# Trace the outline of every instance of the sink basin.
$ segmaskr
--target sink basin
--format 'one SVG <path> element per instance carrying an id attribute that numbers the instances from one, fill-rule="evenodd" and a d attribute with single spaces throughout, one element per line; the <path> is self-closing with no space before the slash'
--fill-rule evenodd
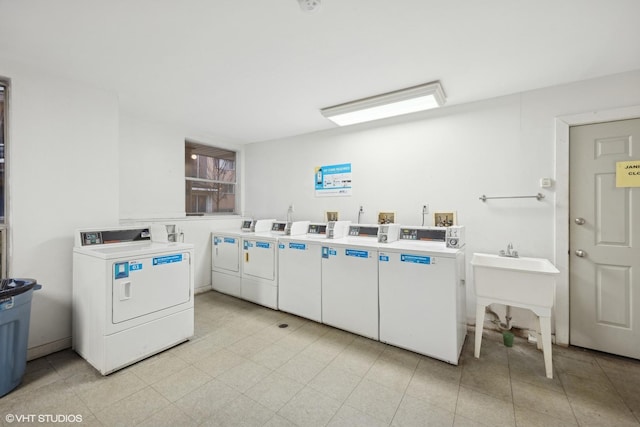
<path id="1" fill-rule="evenodd" d="M 474 253 L 471 262 L 473 268 L 476 293 L 478 297 L 492 300 L 500 303 L 527 308 L 534 306 L 552 308 L 554 301 L 556 277 L 560 272 L 548 259 L 523 257 L 519 258 L 511 258 L 490 254 Z"/>
<path id="2" fill-rule="evenodd" d="M 489 254 L 474 253 L 471 261 L 477 298 L 476 305 L 476 323 L 474 356 L 479 359 L 485 312 L 485 308 L 492 303 L 498 303 L 532 310 L 538 317 L 540 326 L 538 343 L 541 344 L 544 354 L 545 370 L 547 378 L 553 378 L 550 317 L 555 295 L 555 278 L 560 272 L 549 260 L 540 258 L 512 258 Z"/>

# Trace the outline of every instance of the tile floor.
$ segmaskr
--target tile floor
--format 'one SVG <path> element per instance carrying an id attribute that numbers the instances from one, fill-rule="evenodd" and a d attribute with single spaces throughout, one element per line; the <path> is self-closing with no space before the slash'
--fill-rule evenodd
<path id="1" fill-rule="evenodd" d="M 22 386 L 0 400 L 0 426 L 28 425 L 24 422 L 7 422 L 7 415 L 82 416 L 83 426 L 294 426 L 571 426 L 613 426 L 640 425 L 640 362 L 573 348 L 554 347 L 554 380 L 545 378 L 542 354 L 524 340 L 516 338 L 513 349 L 504 347 L 496 333 L 486 333 L 480 359 L 473 358 L 473 333 L 468 334 L 459 366 L 454 366 L 293 316 L 265 308 L 214 292 L 196 296 L 196 336 L 190 341 L 106 377 L 102 376 L 69 349 L 29 362 Z M 287 323 L 289 328 L 279 329 L 279 323 Z"/>

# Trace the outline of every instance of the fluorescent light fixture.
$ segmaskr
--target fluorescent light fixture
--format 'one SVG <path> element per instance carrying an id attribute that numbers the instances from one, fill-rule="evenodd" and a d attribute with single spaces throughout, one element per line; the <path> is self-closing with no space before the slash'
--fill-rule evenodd
<path id="1" fill-rule="evenodd" d="M 338 125 L 343 126 L 386 118 L 436 108 L 443 105 L 446 99 L 440 81 L 433 82 L 363 99 L 321 109 L 321 114 Z"/>

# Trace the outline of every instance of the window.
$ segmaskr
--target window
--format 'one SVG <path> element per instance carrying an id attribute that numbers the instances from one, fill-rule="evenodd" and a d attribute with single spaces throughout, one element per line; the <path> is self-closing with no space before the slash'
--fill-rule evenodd
<path id="1" fill-rule="evenodd" d="M 9 86 L 7 81 L 0 80 L 0 277 L 7 277 L 7 235 L 6 216 L 5 212 L 6 206 L 6 195 L 5 186 L 6 180 L 5 149 L 5 145 L 7 141 L 7 130 L 6 126 L 8 90 Z"/>
<path id="2" fill-rule="evenodd" d="M 186 201 L 185 208 L 187 215 L 200 215 L 218 213 L 236 213 L 236 152 L 186 141 L 185 146 L 185 161 Z"/>
<path id="3" fill-rule="evenodd" d="M 7 83 L 1 80 L 0 81 L 0 223 L 5 224 L 5 137 L 6 139 L 5 130 L 6 109 L 7 87 Z"/>

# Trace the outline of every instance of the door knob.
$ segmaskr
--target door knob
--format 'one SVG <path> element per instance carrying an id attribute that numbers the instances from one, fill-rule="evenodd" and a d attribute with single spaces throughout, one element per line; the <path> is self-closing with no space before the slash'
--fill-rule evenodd
<path id="1" fill-rule="evenodd" d="M 580 257 L 584 257 L 586 256 L 586 252 L 582 250 L 576 250 L 575 253 L 576 256 Z"/>
<path id="2" fill-rule="evenodd" d="M 585 223 L 585 222 L 584 218 L 577 218 L 573 221 L 578 225 L 584 225 Z"/>

